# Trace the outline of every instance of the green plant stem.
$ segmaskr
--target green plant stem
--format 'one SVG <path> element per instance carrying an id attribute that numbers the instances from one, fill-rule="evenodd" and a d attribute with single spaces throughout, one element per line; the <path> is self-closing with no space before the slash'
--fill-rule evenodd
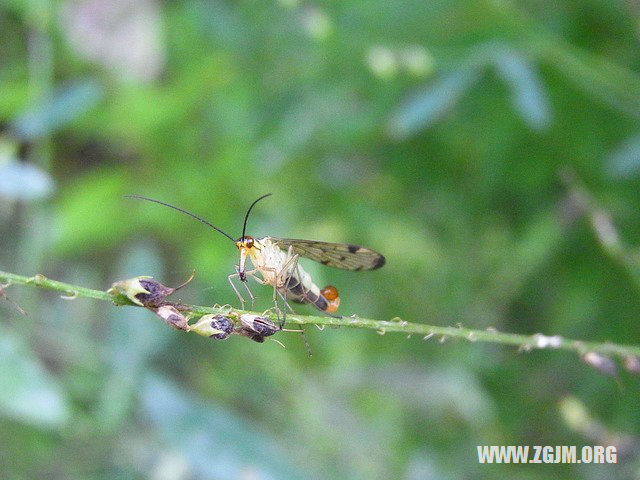
<path id="1" fill-rule="evenodd" d="M 613 221 L 613 215 L 598 202 L 573 169 L 567 167 L 560 170 L 559 175 L 560 180 L 565 184 L 575 209 L 587 219 L 595 237 L 605 254 L 627 271 L 634 287 L 640 292 L 640 258 L 637 254 L 636 247 L 626 244 Z"/>
<path id="2" fill-rule="evenodd" d="M 460 326 L 439 326 L 408 322 L 398 318 L 390 320 L 379 320 L 362 318 L 355 316 L 338 318 L 323 316 L 295 314 L 287 316 L 288 323 L 299 325 L 311 325 L 371 329 L 379 333 L 396 332 L 408 335 L 418 335 L 428 339 L 435 337 L 442 341 L 448 338 L 460 338 L 472 341 L 503 344 L 516 346 L 525 351 L 548 348 L 573 351 L 581 355 L 590 352 L 621 357 L 640 356 L 640 346 L 619 344 L 607 342 L 590 342 L 565 338 L 560 336 L 548 336 L 540 334 L 528 335 L 499 332 L 493 329 L 481 330 L 471 329 Z M 0 271 L 0 280 L 11 285 L 35 286 L 64 293 L 68 297 L 84 297 L 109 301 L 117 305 L 137 306 L 128 300 L 125 296 L 87 288 L 49 279 L 42 275 L 28 277 L 6 272 Z M 217 308 L 201 306 L 187 305 L 180 310 L 195 316 L 220 312 Z M 235 310 L 239 313 L 261 314 L 257 312 L 241 311 Z"/>

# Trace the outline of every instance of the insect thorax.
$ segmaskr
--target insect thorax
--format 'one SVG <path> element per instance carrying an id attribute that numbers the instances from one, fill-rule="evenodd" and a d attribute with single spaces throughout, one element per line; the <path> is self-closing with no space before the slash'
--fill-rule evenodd
<path id="1" fill-rule="evenodd" d="M 288 253 L 282 250 L 268 237 L 264 237 L 259 239 L 254 239 L 254 248 L 250 251 L 249 256 L 255 268 L 259 270 L 266 283 L 273 285 L 277 275 L 279 282 L 278 287 L 284 286 L 289 276 L 296 278 L 308 288 L 310 288 L 312 283 L 311 278 L 297 262 L 292 261 Z"/>

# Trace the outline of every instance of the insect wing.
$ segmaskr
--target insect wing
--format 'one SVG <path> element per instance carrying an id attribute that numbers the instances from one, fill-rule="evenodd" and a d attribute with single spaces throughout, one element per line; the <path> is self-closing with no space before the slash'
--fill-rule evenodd
<path id="1" fill-rule="evenodd" d="M 286 250 L 291 246 L 294 253 L 308 258 L 327 266 L 348 270 L 356 271 L 377 269 L 383 266 L 385 262 L 385 257 L 377 252 L 367 248 L 352 244 L 335 243 L 295 239 L 287 239 L 271 238 L 281 249 Z"/>

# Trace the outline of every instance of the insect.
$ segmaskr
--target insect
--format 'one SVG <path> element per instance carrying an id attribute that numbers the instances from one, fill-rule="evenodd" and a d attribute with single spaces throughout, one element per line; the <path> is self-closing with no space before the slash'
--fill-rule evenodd
<path id="1" fill-rule="evenodd" d="M 247 210 L 243 225 L 242 236 L 237 240 L 208 221 L 188 211 L 161 201 L 137 195 L 126 195 L 126 197 L 139 199 L 159 204 L 176 210 L 192 217 L 214 229 L 234 242 L 240 253 L 240 260 L 235 273 L 229 275 L 228 280 L 244 308 L 245 300 L 233 282 L 234 278 L 239 278 L 248 293 L 252 303 L 255 298 L 246 284 L 248 277 L 252 277 L 259 283 L 273 286 L 273 299 L 277 308 L 277 295 L 281 297 L 288 309 L 293 312 L 287 300 L 313 305 L 318 309 L 331 315 L 337 311 L 340 301 L 337 289 L 331 285 L 321 289 L 314 283 L 310 276 L 298 262 L 301 255 L 327 266 L 355 271 L 372 270 L 382 267 L 385 263 L 385 257 L 376 251 L 353 244 L 321 242 L 308 240 L 276 238 L 268 236 L 257 238 L 246 235 L 246 227 L 250 212 L 257 203 L 272 194 L 266 194 L 255 200 Z M 247 269 L 247 258 L 252 262 L 253 269 Z"/>

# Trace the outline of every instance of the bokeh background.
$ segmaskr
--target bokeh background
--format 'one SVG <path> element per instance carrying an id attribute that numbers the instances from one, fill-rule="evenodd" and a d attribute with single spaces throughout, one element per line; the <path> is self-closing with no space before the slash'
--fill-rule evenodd
<path id="1" fill-rule="evenodd" d="M 237 250 L 225 237 L 172 210 L 122 197 L 133 192 L 165 200 L 204 216 L 235 237 L 249 203 L 263 193 L 275 194 L 257 206 L 248 225 L 250 234 L 360 243 L 385 253 L 388 265 L 374 272 L 350 273 L 304 263 L 319 285 L 334 284 L 341 290 L 343 314 L 524 333 L 542 332 L 586 340 L 640 343 L 638 243 L 640 236 L 640 10 L 634 1 L 310 1 L 4 0 L 0 4 L 0 269 L 26 275 L 38 274 L 103 290 L 116 280 L 146 274 L 176 286 L 196 270 L 196 279 L 176 297 L 193 304 L 238 303 L 226 280 L 237 259 Z M 605 376 L 570 353 L 553 351 L 520 352 L 510 347 L 346 329 L 306 330 L 314 355 L 309 358 L 298 335 L 281 333 L 278 343 L 257 344 L 240 337 L 221 342 L 172 331 L 149 312 L 81 298 L 71 301 L 27 287 L 8 287 L 5 293 L 29 313 L 25 317 L 7 300 L 0 300 L 0 473 L 3 478 L 187 479 L 392 478 L 408 479 L 477 478 L 639 478 L 640 379 L 619 367 L 617 377 Z M 618 445 L 618 465 L 478 465 L 476 444 L 539 445 Z M 272 292 L 253 286 L 265 308 Z"/>

